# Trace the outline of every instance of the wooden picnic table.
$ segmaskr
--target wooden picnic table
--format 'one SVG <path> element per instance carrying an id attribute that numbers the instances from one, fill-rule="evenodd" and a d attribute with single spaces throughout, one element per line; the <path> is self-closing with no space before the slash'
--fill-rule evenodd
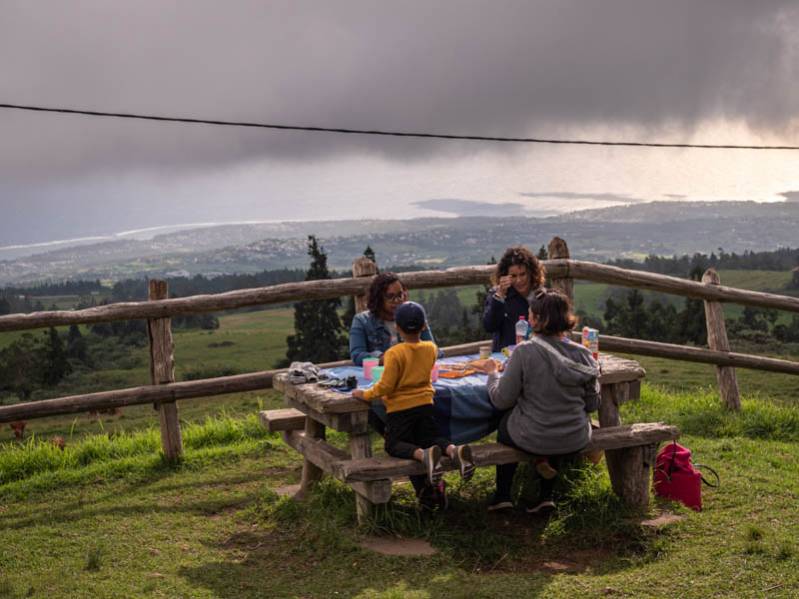
<path id="1" fill-rule="evenodd" d="M 391 495 L 391 478 L 376 480 L 356 480 L 359 476 L 351 466 L 373 456 L 368 427 L 369 405 L 348 395 L 322 387 L 315 383 L 294 385 L 289 383 L 287 373 L 274 376 L 273 387 L 284 394 L 286 405 L 292 410 L 280 410 L 261 413 L 265 424 L 272 430 L 282 430 L 287 443 L 304 455 L 304 462 L 299 497 L 304 496 L 315 482 L 326 472 L 344 480 L 354 488 L 359 521 L 369 513 L 373 504 L 387 502 Z M 637 361 L 600 353 L 600 377 L 602 401 L 599 413 L 600 428 L 621 426 L 619 404 L 639 398 L 641 380 L 646 373 Z M 608 469 L 615 491 L 621 496 L 632 491 L 625 489 L 625 469 L 629 469 L 621 455 L 621 450 L 607 452 Z M 346 433 L 349 437 L 349 454 L 325 442 L 326 427 Z M 376 465 L 396 476 L 396 468 L 392 469 L 388 463 L 396 458 L 381 459 L 378 463 L 373 459 L 369 467 Z M 648 483 L 645 500 L 641 497 L 642 491 L 639 487 L 633 490 L 638 504 L 648 500 Z M 669 427 L 666 436 L 676 437 L 676 428 Z M 618 440 L 610 443 L 612 447 L 621 447 Z M 650 434 L 647 438 L 650 447 L 654 437 Z M 643 461 L 651 461 L 651 456 L 644 456 Z M 408 464 L 406 469 L 414 469 L 415 465 Z M 629 430 L 626 439 L 629 444 Z"/>

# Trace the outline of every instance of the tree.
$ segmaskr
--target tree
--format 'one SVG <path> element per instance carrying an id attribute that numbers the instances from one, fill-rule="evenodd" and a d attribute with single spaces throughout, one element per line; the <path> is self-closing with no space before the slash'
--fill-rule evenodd
<path id="1" fill-rule="evenodd" d="M 10 345 L 0 351 L 0 389 L 16 394 L 20 400 L 27 401 L 43 377 L 42 359 L 43 349 L 39 340 L 29 333 L 25 333 Z"/>
<path id="2" fill-rule="evenodd" d="M 346 337 L 337 311 L 341 304 L 341 299 L 302 301 L 294 304 L 294 326 L 295 334 L 287 337 L 287 348 L 286 361 L 308 361 L 319 363 L 336 360 L 342 358 Z M 311 258 L 311 265 L 305 276 L 305 281 L 330 279 L 327 263 L 327 256 L 319 245 L 315 236 L 311 235 L 308 239 L 308 254 Z"/>
<path id="3" fill-rule="evenodd" d="M 799 266 L 798 266 L 792 270 L 792 279 L 789 283 L 787 287 L 789 289 L 799 289 Z"/>
<path id="4" fill-rule="evenodd" d="M 707 328 L 706 324 L 704 304 L 703 300 L 690 298 L 686 298 L 683 309 L 677 316 L 676 333 L 675 340 L 681 343 L 692 342 L 697 345 L 705 345 L 707 342 Z M 694 266 L 688 275 L 690 279 L 696 281 L 701 281 L 703 270 L 700 266 Z"/>
<path id="5" fill-rule="evenodd" d="M 67 345 L 66 349 L 67 357 L 71 359 L 76 360 L 85 364 L 91 366 L 91 362 L 88 356 L 88 347 L 86 341 L 77 325 L 74 324 L 69 327 L 67 338 Z"/>
<path id="6" fill-rule="evenodd" d="M 48 340 L 45 346 L 44 359 L 44 365 L 42 381 L 46 386 L 55 386 L 68 374 L 73 370 L 68 361 L 62 340 L 55 328 L 50 327 L 48 335 Z"/>

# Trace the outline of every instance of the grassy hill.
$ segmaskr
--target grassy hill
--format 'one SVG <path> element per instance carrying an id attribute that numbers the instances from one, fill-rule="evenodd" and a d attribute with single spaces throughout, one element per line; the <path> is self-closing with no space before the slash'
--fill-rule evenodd
<path id="1" fill-rule="evenodd" d="M 751 596 L 794 597 L 799 586 L 799 523 L 794 516 L 799 484 L 799 377 L 738 369 L 745 404 L 741 414 L 731 415 L 719 408 L 713 366 L 640 357 L 647 374 L 641 401 L 622 406 L 624 422 L 660 420 L 678 425 L 698 461 L 712 466 L 721 473 L 722 487 L 704 492 L 705 510 L 698 514 L 671 504 L 654 504 L 652 514 L 676 513 L 683 519 L 660 530 L 642 526 L 616 502 L 604 467 L 583 467 L 571 473 L 572 486 L 562 488 L 557 516 L 545 522 L 521 512 L 487 515 L 484 506 L 493 489 L 492 472 L 484 468 L 468 486 L 450 478 L 452 508 L 429 518 L 416 513 L 408 484 L 396 484 L 393 503 L 367 528 L 355 528 L 353 493 L 339 483 L 325 482 L 305 505 L 280 497 L 281 489 L 299 481 L 302 460 L 275 435 L 266 433 L 255 420 L 258 409 L 282 406 L 282 397 L 273 390 L 180 402 L 179 407 L 186 451 L 183 463 L 172 467 L 162 463 L 156 413 L 149 405 L 126 408 L 121 415 L 91 420 L 85 415 L 30 421 L 27 431 L 36 437 L 17 444 L 8 426 L 0 429 L 0 597 L 174 597 L 499 597 L 516 596 L 583 597 L 609 596 L 664 597 Z M 223 315 L 216 331 L 174 331 L 177 379 L 268 369 L 285 353 L 285 337 L 293 331 L 293 313 L 289 308 Z M 133 349 L 128 368 L 85 373 L 66 380 L 53 394 L 131 386 L 149 382 L 146 350 Z M 432 557 L 382 556 L 360 546 L 363 539 L 374 534 L 428 540 L 438 552 Z M 784 284 L 781 273 L 722 271 L 723 284 L 774 290 Z M 600 309 L 608 286 L 578 283 L 575 303 Z M 472 305 L 476 286 L 457 290 L 463 304 Z M 67 438 L 64 452 L 47 441 L 55 433 Z M 519 501 L 528 500 L 534 489 L 520 485 Z M 346 439 L 332 432 L 330 441 L 342 447 Z M 0 334 L 0 347 L 18 334 Z"/>
<path id="2" fill-rule="evenodd" d="M 304 505 L 279 496 L 279 490 L 300 480 L 301 460 L 274 435 L 261 430 L 252 414 L 241 418 L 218 417 L 185 428 L 186 456 L 178 467 L 165 466 L 157 455 L 158 433 L 154 428 L 110 439 L 105 435 L 88 437 L 67 446 L 64 453 L 45 442 L 0 451 L 0 529 L 0 597 L 363 597 L 405 598 L 541 596 L 562 598 L 609 596 L 660 597 L 794 597 L 799 584 L 799 523 L 795 517 L 795 499 L 799 491 L 799 410 L 748 399 L 740 416 L 723 413 L 713 395 L 666 394 L 645 384 L 641 402 L 624 405 L 622 416 L 625 422 L 663 420 L 679 425 L 697 460 L 711 465 L 721 474 L 721 487 L 704 491 L 704 511 L 695 513 L 670 503 L 654 505 L 652 515 L 675 512 L 681 520 L 662 529 L 643 526 L 623 510 L 611 492 L 604 465 L 581 467 L 570 474 L 571 485 L 560 489 L 558 513 L 547 521 L 523 513 L 487 514 L 484 506 L 493 488 L 492 471 L 483 468 L 467 486 L 450 477 L 451 509 L 428 517 L 415 513 L 408 484 L 395 484 L 394 499 L 369 527 L 355 528 L 353 493 L 337 482 L 325 481 Z M 425 557 L 383 556 L 362 547 L 361 541 L 374 535 L 427 540 L 438 553 Z M 533 490 L 521 484 L 518 498 L 523 503 Z M 259 397 L 267 405 L 276 405 L 277 398 Z M 331 434 L 332 443 L 342 444 L 341 435 Z"/>

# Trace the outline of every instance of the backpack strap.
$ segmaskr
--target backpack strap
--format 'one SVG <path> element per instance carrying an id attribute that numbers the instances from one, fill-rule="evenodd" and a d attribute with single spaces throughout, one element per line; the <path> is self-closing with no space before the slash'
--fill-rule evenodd
<path id="1" fill-rule="evenodd" d="M 700 464 L 694 464 L 694 469 L 700 470 L 701 481 L 711 488 L 718 488 L 720 485 L 720 478 L 717 472 L 712 468 L 706 465 Z M 715 479 L 715 483 L 709 482 L 701 473 L 701 469 L 705 469 L 714 475 Z"/>

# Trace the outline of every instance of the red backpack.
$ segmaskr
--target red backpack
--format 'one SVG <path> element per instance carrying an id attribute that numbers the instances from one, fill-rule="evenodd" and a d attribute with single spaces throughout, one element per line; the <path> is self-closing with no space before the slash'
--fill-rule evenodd
<path id="1" fill-rule="evenodd" d="M 657 456 L 654 474 L 654 485 L 655 495 L 680 502 L 693 509 L 698 511 L 702 508 L 701 493 L 701 483 L 705 482 L 708 486 L 717 487 L 719 479 L 715 471 L 706 466 L 692 464 L 691 450 L 674 442 L 661 449 Z M 706 468 L 716 477 L 716 483 L 712 484 L 704 479 L 697 467 Z"/>

